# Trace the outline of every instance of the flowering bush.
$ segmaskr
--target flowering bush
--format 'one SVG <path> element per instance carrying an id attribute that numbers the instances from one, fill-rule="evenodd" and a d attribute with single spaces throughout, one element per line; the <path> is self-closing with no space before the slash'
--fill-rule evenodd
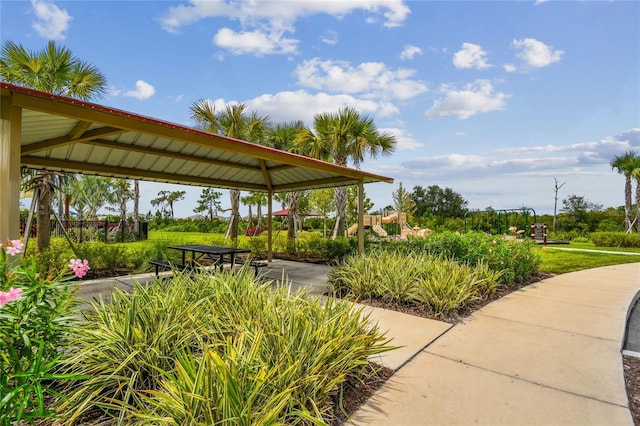
<path id="1" fill-rule="evenodd" d="M 264 230 L 265 232 L 265 228 L 256 226 L 257 227 L 251 227 L 247 228 L 245 232 L 245 236 L 256 236 L 260 235 Z"/>
<path id="2" fill-rule="evenodd" d="M 23 244 L 18 240 L 7 240 L 5 245 L 0 244 L 0 425 L 10 424 L 22 420 L 29 420 L 52 416 L 52 411 L 45 407 L 44 395 L 55 393 L 46 386 L 53 380 L 77 378 L 72 375 L 58 374 L 56 370 L 74 321 L 74 311 L 77 304 L 73 296 L 75 289 L 68 280 L 73 276 L 65 276 L 66 272 L 45 274 L 40 272 L 35 260 L 21 262 L 16 256 L 23 250 Z M 89 268 L 87 260 L 73 259 L 69 265 L 77 277 L 84 276 Z"/>

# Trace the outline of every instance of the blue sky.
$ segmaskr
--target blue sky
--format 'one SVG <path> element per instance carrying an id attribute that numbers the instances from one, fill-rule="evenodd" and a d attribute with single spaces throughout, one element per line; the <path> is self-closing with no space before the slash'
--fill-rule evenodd
<path id="1" fill-rule="evenodd" d="M 72 50 L 76 56 L 97 66 L 106 76 L 110 93 L 98 103 L 192 127 L 189 108 L 198 99 L 208 98 L 220 105 L 241 102 L 275 122 L 301 120 L 311 126 L 314 114 L 349 105 L 374 118 L 379 129 L 395 134 L 399 143 L 392 157 L 364 161 L 362 169 L 395 178 L 395 184 L 367 184 L 366 191 L 378 209 L 392 203 L 392 193 L 401 181 L 409 191 L 416 185 L 450 187 L 468 200 L 470 208 L 510 209 L 526 206 L 541 214 L 553 212 L 554 178 L 565 184 L 559 192 L 560 200 L 574 193 L 606 207 L 624 204 L 623 177 L 610 169 L 610 159 L 628 150 L 640 151 L 640 2 L 525 2 L 341 1 L 4 1 L 0 2 L 0 39 L 17 42 L 36 51 L 52 39 Z M 176 205 L 176 217 L 190 216 L 201 189 L 180 186 L 188 192 L 187 198 Z M 141 210 L 150 210 L 149 200 L 168 185 L 143 183 Z M 222 206 L 229 206 L 226 190 Z"/>

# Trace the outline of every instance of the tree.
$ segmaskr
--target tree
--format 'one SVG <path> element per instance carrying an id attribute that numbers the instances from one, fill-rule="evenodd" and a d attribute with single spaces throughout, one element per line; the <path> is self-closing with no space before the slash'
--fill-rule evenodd
<path id="1" fill-rule="evenodd" d="M 358 186 L 348 186 L 347 189 L 347 200 L 346 215 L 346 219 L 348 223 L 353 223 L 357 222 L 358 216 Z M 366 195 L 366 191 L 363 194 L 363 214 L 365 214 L 373 208 L 374 204 Z"/>
<path id="2" fill-rule="evenodd" d="M 635 180 L 636 186 L 636 192 L 635 196 L 636 202 L 636 216 L 635 220 L 637 232 L 640 232 L 640 157 L 636 157 L 634 160 L 632 165 L 633 169 L 631 173 L 631 177 Z"/>
<path id="3" fill-rule="evenodd" d="M 314 130 L 304 129 L 297 134 L 296 141 L 300 153 L 321 159 L 332 161 L 339 165 L 346 167 L 350 161 L 358 168 L 366 156 L 375 158 L 381 155 L 386 156 L 393 154 L 397 142 L 394 136 L 389 133 L 378 131 L 372 118 L 361 114 L 352 107 L 343 107 L 336 113 L 324 113 L 316 114 L 314 118 Z M 336 220 L 333 233 L 333 237 L 345 235 L 346 187 L 337 187 L 335 190 Z"/>
<path id="4" fill-rule="evenodd" d="M 274 126 L 269 126 L 267 133 L 265 142 L 267 146 L 277 149 L 290 152 L 294 152 L 298 149 L 295 140 L 297 133 L 303 130 L 305 125 L 300 121 L 291 121 L 293 122 L 279 123 Z M 287 218 L 288 224 L 287 233 L 288 239 L 293 241 L 297 236 L 297 229 L 300 224 L 300 218 L 298 210 L 298 191 L 291 191 L 288 193 Z"/>
<path id="5" fill-rule="evenodd" d="M 0 55 L 0 77 L 3 81 L 55 94 L 86 100 L 102 97 L 107 91 L 106 80 L 102 73 L 95 67 L 73 56 L 69 49 L 57 46 L 54 41 L 50 41 L 42 51 L 32 52 L 25 49 L 22 45 L 7 41 L 3 45 Z M 39 187 L 40 195 L 38 211 L 38 235 L 37 242 L 39 250 L 43 250 L 49 247 L 50 239 L 50 227 L 52 192 L 55 185 L 51 172 L 42 170 L 37 173 L 32 181 L 32 187 Z"/>
<path id="6" fill-rule="evenodd" d="M 111 188 L 109 179 L 95 176 L 83 176 L 71 184 L 70 193 L 70 204 L 78 211 L 82 208 L 79 206 L 86 206 L 86 220 L 96 220 L 98 211 L 109 202 Z"/>
<path id="7" fill-rule="evenodd" d="M 309 198 L 311 208 L 321 215 L 322 215 L 323 219 L 323 236 L 326 237 L 327 219 L 328 213 L 335 211 L 334 191 L 330 189 L 319 189 L 310 191 Z"/>
<path id="8" fill-rule="evenodd" d="M 178 201 L 183 200 L 186 193 L 185 191 L 169 191 L 163 190 L 158 192 L 158 197 L 150 201 L 152 206 L 160 206 L 160 210 L 168 211 L 172 220 L 174 219 L 174 204 Z"/>
<path id="9" fill-rule="evenodd" d="M 214 103 L 208 99 L 202 99 L 191 105 L 191 116 L 202 129 L 209 132 L 227 136 L 232 138 L 241 139 L 255 143 L 260 143 L 264 141 L 265 133 L 269 118 L 258 116 L 255 111 L 248 115 L 244 113 L 247 105 L 241 104 L 227 105 L 224 110 L 217 112 Z M 231 210 L 230 229 L 231 240 L 237 244 L 240 200 L 240 191 L 236 189 L 230 189 Z"/>
<path id="10" fill-rule="evenodd" d="M 426 191 L 420 186 L 414 187 L 412 194 L 412 199 L 416 207 L 416 217 L 432 216 L 437 218 L 440 225 L 444 224 L 445 218 L 463 218 L 467 209 L 468 201 L 450 188 L 443 189 L 436 185 L 431 185 Z"/>
<path id="11" fill-rule="evenodd" d="M 115 190 L 112 197 L 112 203 L 118 205 L 118 209 L 120 214 L 120 222 L 125 224 L 127 217 L 127 208 L 126 206 L 129 199 L 133 197 L 133 193 L 131 190 L 131 185 L 129 180 L 123 179 L 115 179 L 112 186 Z"/>
<path id="12" fill-rule="evenodd" d="M 402 182 L 400 182 L 399 187 L 396 191 L 393 191 L 392 196 L 393 201 L 395 210 L 400 213 L 400 212 L 407 213 L 408 217 L 410 217 L 415 213 L 416 209 L 415 203 L 412 198 L 412 193 L 410 193 L 403 188 Z"/>
<path id="13" fill-rule="evenodd" d="M 619 173 L 624 175 L 625 179 L 624 191 L 625 201 L 625 228 L 626 232 L 630 232 L 632 227 L 631 222 L 632 193 L 631 180 L 631 175 L 635 167 L 634 167 L 637 156 L 634 151 L 628 151 L 619 156 L 615 156 L 610 163 L 612 169 L 616 169 Z"/>
<path id="14" fill-rule="evenodd" d="M 590 221 L 587 213 L 595 213 L 603 211 L 603 206 L 589 201 L 583 196 L 572 194 L 562 200 L 563 207 L 561 209 L 562 212 L 566 213 L 568 217 L 565 217 L 565 228 L 578 229 L 585 231 L 595 227 L 598 223 L 589 223 L 594 221 Z"/>
<path id="15" fill-rule="evenodd" d="M 554 208 L 553 219 L 552 230 L 555 231 L 556 229 L 557 208 L 558 194 L 559 189 L 567 183 L 565 182 L 561 183 L 559 186 L 557 178 L 554 178 L 555 183 L 554 188 Z"/>
<path id="16" fill-rule="evenodd" d="M 257 214 L 258 218 L 257 225 L 259 228 L 261 225 L 262 207 L 266 202 L 266 197 L 264 193 L 260 192 L 251 191 L 247 196 L 241 198 L 242 203 L 249 207 L 249 226 L 252 226 L 253 221 L 252 212 L 252 206 L 256 204 L 257 210 Z"/>
<path id="17" fill-rule="evenodd" d="M 198 203 L 197 207 L 192 210 L 196 213 L 201 213 L 206 212 L 209 221 L 213 221 L 214 217 L 221 208 L 220 198 L 222 195 L 222 193 L 211 188 L 204 188 L 201 193 L 200 198 L 197 203 Z"/>

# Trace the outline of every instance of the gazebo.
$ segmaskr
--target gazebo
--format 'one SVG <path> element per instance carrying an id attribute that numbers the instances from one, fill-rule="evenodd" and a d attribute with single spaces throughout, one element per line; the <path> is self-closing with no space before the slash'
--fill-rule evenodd
<path id="1" fill-rule="evenodd" d="M 272 197 L 274 192 L 358 185 L 359 224 L 358 241 L 359 253 L 364 251 L 363 202 L 364 183 L 377 182 L 392 183 L 394 179 L 226 137 L 104 106 L 0 82 L 0 238 L 17 238 L 19 231 L 20 168 L 24 166 L 48 170 L 210 187 L 267 192 L 268 196 L 268 249 L 270 261 L 272 252 Z"/>

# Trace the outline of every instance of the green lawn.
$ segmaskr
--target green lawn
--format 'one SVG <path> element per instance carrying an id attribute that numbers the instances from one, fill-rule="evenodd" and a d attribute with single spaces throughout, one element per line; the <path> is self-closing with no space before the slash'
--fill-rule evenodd
<path id="1" fill-rule="evenodd" d="M 541 257 L 542 261 L 540 268 L 540 272 L 554 273 L 558 274 L 593 268 L 618 264 L 640 262 L 640 249 L 631 248 L 596 247 L 592 243 L 571 243 L 570 245 L 538 247 L 536 249 Z M 566 248 L 593 250 L 598 250 L 602 252 L 584 251 L 566 251 L 561 249 Z M 604 251 L 611 251 L 633 253 L 639 253 L 639 255 L 611 254 Z"/>
<path id="2" fill-rule="evenodd" d="M 534 249 L 538 252 L 542 260 L 540 271 L 550 273 L 566 273 L 586 269 L 617 264 L 640 262 L 640 249 L 636 248 L 602 247 L 598 247 L 591 243 L 572 243 L 568 245 L 557 245 L 539 246 Z M 214 233 L 149 231 L 149 240 L 169 245 L 190 244 L 196 243 L 222 245 L 224 244 L 224 234 Z M 631 255 L 573 251 L 562 250 L 563 248 L 638 253 L 639 255 Z M 243 245 L 243 241 L 249 237 L 240 236 L 240 245 Z"/>

